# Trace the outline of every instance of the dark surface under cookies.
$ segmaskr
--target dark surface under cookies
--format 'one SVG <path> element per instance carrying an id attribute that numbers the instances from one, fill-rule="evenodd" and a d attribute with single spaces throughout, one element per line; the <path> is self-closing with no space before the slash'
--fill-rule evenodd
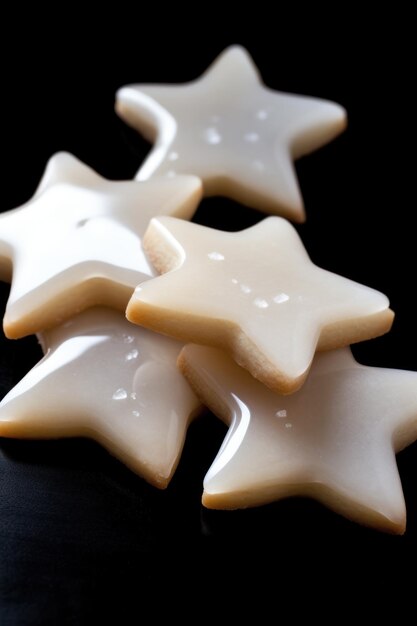
<path id="1" fill-rule="evenodd" d="M 256 26 L 248 15 L 246 26 L 208 19 L 181 30 L 167 16 L 163 30 L 158 22 L 111 18 L 105 30 L 100 21 L 90 25 L 80 18 L 67 35 L 58 27 L 29 33 L 16 26 L 15 45 L 24 47 L 24 57 L 18 62 L 9 46 L 3 52 L 0 152 L 3 164 L 1 210 L 8 210 L 26 201 L 33 193 L 49 157 L 58 150 L 69 150 L 104 176 L 117 179 L 133 177 L 149 147 L 112 112 L 116 88 L 131 82 L 182 82 L 198 76 L 227 44 L 240 43 L 247 47 L 271 88 L 336 100 L 348 110 L 349 130 L 330 145 L 298 162 L 296 167 L 306 206 L 307 222 L 297 228 L 314 263 L 387 293 L 397 317 L 390 335 L 354 347 L 354 355 L 367 365 L 417 370 L 415 233 L 410 220 L 415 217 L 415 176 L 405 150 L 411 142 L 411 61 L 406 19 L 388 16 L 364 22 L 362 15 L 340 30 L 337 15 L 333 29 L 315 27 L 308 18 L 300 30 L 298 19 L 279 23 L 266 13 Z M 216 607 L 216 599 L 230 593 L 231 606 L 237 599 L 230 589 L 239 588 L 239 603 L 255 601 L 260 606 L 288 601 L 292 593 L 311 589 L 322 607 L 331 584 L 338 586 L 343 608 L 374 584 L 379 588 L 379 602 L 389 602 L 393 582 L 405 583 L 417 560 L 417 443 L 397 456 L 408 512 L 407 533 L 397 538 L 355 525 L 312 501 L 294 499 L 247 511 L 225 512 L 206 511 L 200 506 L 202 480 L 225 434 L 225 427 L 207 413 L 191 426 L 177 473 L 165 493 L 153 489 L 91 441 L 74 440 L 42 442 L 0 440 L 0 624 L 6 626 L 28 624 L 87 624 L 114 613 L 121 623 L 140 622 L 144 607 L 160 611 L 149 593 L 155 590 L 162 599 L 174 588 L 182 591 L 170 610 L 179 617 L 186 609 L 188 595 L 200 593 L 206 606 Z M 12 342 L 0 337 L 0 392 L 2 397 L 42 355 L 34 337 Z M 220 229 L 239 230 L 263 218 L 262 214 L 222 198 L 204 200 L 194 219 Z M 1 283 L 0 290 L 3 311 L 9 287 Z M 394 47 L 390 39 L 401 28 L 403 33 Z M 259 597 L 250 592 L 254 585 L 264 589 Z M 52 69 L 49 58 L 58 59 L 59 71 Z M 345 587 L 342 582 L 349 571 L 355 572 Z"/>

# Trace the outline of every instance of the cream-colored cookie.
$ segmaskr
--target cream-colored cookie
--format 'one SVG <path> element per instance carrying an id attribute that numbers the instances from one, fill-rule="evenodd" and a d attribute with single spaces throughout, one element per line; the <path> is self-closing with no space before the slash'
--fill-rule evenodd
<path id="1" fill-rule="evenodd" d="M 130 324 L 120 312 L 108 309 L 92 308 L 62 325 L 39 336 L 46 355 L 6 396 L 0 404 L 0 436 L 22 438 L 53 438 L 81 436 L 95 439 L 130 468 L 156 487 L 165 488 L 170 480 L 179 460 L 188 424 L 199 411 L 200 403 L 176 367 L 176 361 L 183 344 Z"/>
<path id="2" fill-rule="evenodd" d="M 203 180 L 205 195 L 226 195 L 244 204 L 297 221 L 303 221 L 305 217 L 302 198 L 297 182 L 292 160 L 309 153 L 331 140 L 346 127 L 346 114 L 343 108 L 335 103 L 319 99 L 292 95 L 271 90 L 263 85 L 259 73 L 247 51 L 239 46 L 232 46 L 224 51 L 201 78 L 184 85 L 133 85 L 121 88 L 117 93 L 116 110 L 123 119 L 155 144 L 136 176 L 140 181 L 156 176 L 172 177 L 181 174 L 195 174 Z"/>
<path id="3" fill-rule="evenodd" d="M 336 511 L 357 522 L 390 532 L 401 533 L 405 531 L 406 515 L 404 499 L 394 454 L 417 439 L 417 372 L 365 367 L 356 362 L 348 348 L 316 355 L 307 383 L 299 392 L 290 396 L 283 396 L 272 392 L 239 367 L 221 350 L 188 344 L 179 355 L 179 366 L 201 400 L 230 427 L 218 454 L 204 480 L 203 504 L 209 508 L 228 509 L 255 506 L 290 496 L 306 496 L 315 498 Z"/>
<path id="4" fill-rule="evenodd" d="M 268 386 L 282 393 L 293 393 L 303 384 L 316 351 L 344 346 L 385 333 L 391 326 L 393 318 L 387 297 L 379 292 L 317 267 L 311 262 L 296 231 L 287 220 L 276 217 L 267 218 L 251 228 L 235 233 L 224 232 L 168 217 L 152 219 L 144 238 L 144 247 L 158 271 L 167 273 L 142 284 L 135 290 L 127 309 L 128 320 L 157 331 L 165 333 L 183 341 L 217 346 L 227 350 L 239 364 Z"/>
<path id="5" fill-rule="evenodd" d="M 4 320 L 4 331 L 9 338 L 18 338 L 56 325 L 90 306 L 107 305 L 123 311 L 136 284 L 156 274 L 142 250 L 141 238 L 152 215 L 169 214 L 184 218 L 191 218 L 201 198 L 202 193 L 201 182 L 195 177 L 187 176 L 141 183 L 129 181 L 117 182 L 104 179 L 70 154 L 60 153 L 52 157 L 34 197 L 26 205 L 0 215 L 0 278 L 11 281 L 11 289 Z"/>

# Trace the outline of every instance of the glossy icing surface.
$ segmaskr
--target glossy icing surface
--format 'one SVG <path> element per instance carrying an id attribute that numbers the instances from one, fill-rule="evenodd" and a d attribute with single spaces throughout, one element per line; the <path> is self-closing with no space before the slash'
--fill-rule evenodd
<path id="1" fill-rule="evenodd" d="M 253 506 L 296 495 L 313 497 L 353 520 L 391 532 L 404 533 L 406 517 L 404 500 L 394 454 L 417 438 L 417 372 L 365 367 L 356 362 L 348 348 L 317 355 L 307 381 L 301 391 L 291 396 L 282 396 L 269 390 L 240 368 L 221 350 L 188 344 L 180 355 L 180 367 L 205 404 L 215 412 L 230 428 L 221 448 L 205 478 L 203 503 L 210 508 L 233 508 Z"/>
<path id="2" fill-rule="evenodd" d="M 386 295 L 317 267 L 311 262 L 296 231 L 286 220 L 276 217 L 267 218 L 251 228 L 235 233 L 228 233 L 167 217 L 152 219 L 144 239 L 144 246 L 158 271 L 167 273 L 142 284 L 137 288 L 128 305 L 127 314 L 130 320 L 185 341 L 222 347 L 230 352 L 237 362 L 270 387 L 284 393 L 291 393 L 301 386 L 307 374 L 316 349 L 327 349 L 342 346 L 386 332 L 391 327 L 392 315 Z"/>
<path id="3" fill-rule="evenodd" d="M 176 360 L 182 345 L 174 340 L 132 325 L 117 311 L 92 308 L 49 332 L 41 333 L 39 338 L 46 355 L 4 398 L 0 405 L 0 436 L 30 438 L 49 438 L 84 436 L 95 439 L 133 470 L 157 487 L 166 487 L 175 469 L 181 453 L 188 424 L 200 407 L 200 403 L 176 367 Z"/>
<path id="4" fill-rule="evenodd" d="M 0 215 L 0 277 L 11 282 L 11 289 L 4 320 L 4 329 L 7 337 L 16 338 L 40 331 L 61 322 L 89 306 L 104 305 L 124 310 L 133 288 L 140 282 L 154 275 L 154 271 L 144 253 L 141 238 L 153 215 L 168 214 L 191 219 L 201 197 L 201 182 L 195 177 L 178 177 L 174 180 L 150 181 L 142 184 L 135 181 L 115 182 L 104 179 L 70 154 L 57 153 L 49 162 L 42 180 L 33 198 L 21 207 Z"/>
<path id="5" fill-rule="evenodd" d="M 240 47 L 234 46 L 225 50 L 199 79 L 184 85 L 132 85 L 121 88 L 117 94 L 116 110 L 123 119 L 156 144 L 137 174 L 138 180 L 145 180 L 156 175 L 172 177 L 178 174 L 195 174 L 203 180 L 205 195 L 225 195 L 251 206 L 298 221 L 304 220 L 304 208 L 292 161 L 322 146 L 342 131 L 346 124 L 346 113 L 340 105 L 324 100 L 287 94 L 271 90 L 263 85 L 258 71 L 247 51 Z"/>

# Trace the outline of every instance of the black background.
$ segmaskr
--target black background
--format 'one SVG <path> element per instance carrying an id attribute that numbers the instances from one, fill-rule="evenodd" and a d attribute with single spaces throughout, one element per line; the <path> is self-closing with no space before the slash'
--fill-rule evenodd
<path id="1" fill-rule="evenodd" d="M 296 164 L 309 220 L 298 228 L 314 263 L 387 293 L 397 316 L 391 334 L 354 347 L 356 358 L 369 365 L 417 370 L 415 226 L 415 136 L 410 16 L 401 14 L 353 15 L 341 7 L 333 15 L 306 15 L 298 5 L 294 15 L 273 14 L 261 5 L 226 22 L 219 8 L 199 6 L 193 11 L 159 9 L 153 17 L 138 6 L 134 16 L 120 10 L 87 20 L 84 14 L 63 13 L 58 16 L 20 15 L 3 22 L 1 81 L 1 143 L 2 168 L 0 210 L 12 209 L 31 197 L 49 157 L 58 150 L 68 150 L 110 179 L 132 178 L 150 147 L 118 119 L 113 110 L 115 89 L 131 82 L 180 82 L 196 78 L 225 46 L 239 42 L 249 49 L 267 84 L 275 89 L 331 99 L 344 104 L 350 118 L 347 132 L 331 144 Z M 0 624 L 83 624 L 114 613 L 121 623 L 143 621 L 143 611 L 150 608 L 157 619 L 164 606 L 163 598 L 174 589 L 180 593 L 168 606 L 173 616 L 182 616 L 197 597 L 202 599 L 199 610 L 219 612 L 218 599 L 226 596 L 228 608 L 256 606 L 260 623 L 265 607 L 274 609 L 274 619 L 279 617 L 278 607 L 292 608 L 294 619 L 305 605 L 314 616 L 329 614 L 329 598 L 338 603 L 334 620 L 360 598 L 378 590 L 374 608 L 407 600 L 407 581 L 412 583 L 417 555 L 417 444 L 397 456 L 409 514 L 406 536 L 396 538 L 357 526 L 313 502 L 295 499 L 252 510 L 235 512 L 208 512 L 200 506 L 202 479 L 224 436 L 225 428 L 208 414 L 191 426 L 180 465 L 170 486 L 164 493 L 151 488 L 92 442 L 77 440 L 50 442 L 0 441 Z M 2 397 L 42 355 L 33 337 L 12 342 L 0 337 L 0 390 Z M 204 200 L 194 220 L 219 228 L 237 230 L 257 222 L 263 215 L 221 198 Z M 0 284 L 3 311 L 9 287 Z M 162 599 L 156 604 L 153 591 Z"/>

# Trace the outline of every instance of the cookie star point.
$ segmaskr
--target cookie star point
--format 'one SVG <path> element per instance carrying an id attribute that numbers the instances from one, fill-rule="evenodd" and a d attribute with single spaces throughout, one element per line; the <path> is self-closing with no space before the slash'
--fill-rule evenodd
<path id="1" fill-rule="evenodd" d="M 302 199 L 292 161 L 322 146 L 342 131 L 346 123 L 346 113 L 342 106 L 324 100 L 281 93 L 264 86 L 257 69 L 247 51 L 240 47 L 233 46 L 224 51 L 200 78 L 183 85 L 132 85 L 120 89 L 116 95 L 116 110 L 123 119 L 151 141 L 155 141 L 155 147 L 137 174 L 137 179 L 144 180 L 156 176 L 169 176 L 181 173 L 196 173 L 203 181 L 205 195 L 227 195 L 243 203 L 273 214 L 279 214 L 295 221 L 303 221 L 305 217 Z"/>
<path id="2" fill-rule="evenodd" d="M 70 179 L 72 183 L 84 184 L 93 184 L 100 180 L 100 176 L 91 168 L 85 164 L 69 152 L 62 151 L 52 155 L 48 161 L 41 180 L 32 199 L 41 195 L 49 188 L 55 185 L 67 183 Z"/>
<path id="3" fill-rule="evenodd" d="M 224 49 L 217 57 L 202 75 L 199 80 L 212 77 L 213 79 L 224 83 L 230 80 L 231 76 L 235 80 L 244 82 L 246 84 L 251 81 L 254 83 L 261 85 L 262 81 L 260 73 L 252 58 L 246 48 L 238 44 L 234 44 Z"/>

